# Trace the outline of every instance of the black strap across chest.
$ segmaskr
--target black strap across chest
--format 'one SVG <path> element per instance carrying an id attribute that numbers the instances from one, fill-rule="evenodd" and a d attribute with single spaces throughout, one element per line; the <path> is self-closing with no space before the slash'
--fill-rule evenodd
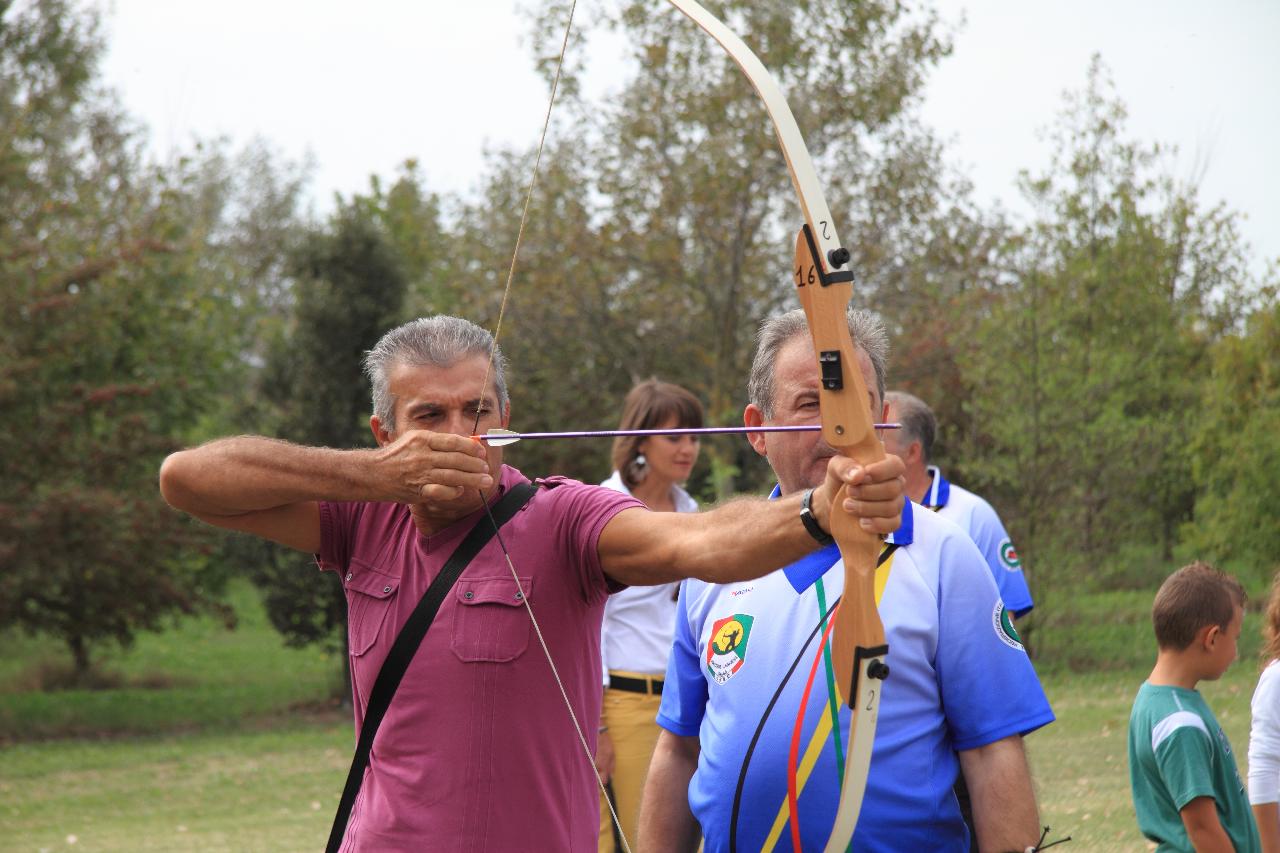
<path id="1" fill-rule="evenodd" d="M 497 532 L 497 528 L 508 521 L 531 499 L 538 489 L 534 484 L 526 482 L 514 486 L 492 508 L 491 514 L 480 519 L 445 563 L 401 629 L 379 671 L 369 697 L 355 753 L 326 847 L 326 853 L 337 853 L 341 845 L 352 809 L 361 786 L 377 730 L 406 671 L 445 598 L 467 566 Z"/>

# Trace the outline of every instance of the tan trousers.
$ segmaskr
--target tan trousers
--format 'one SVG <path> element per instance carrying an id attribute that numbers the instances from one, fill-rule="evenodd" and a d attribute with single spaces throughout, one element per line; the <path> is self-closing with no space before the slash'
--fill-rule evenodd
<path id="1" fill-rule="evenodd" d="M 655 721 L 661 696 L 607 689 L 604 695 L 601 725 L 607 726 L 615 749 L 616 762 L 611 784 L 616 810 L 628 843 L 634 848 L 638 832 L 638 814 L 647 771 L 661 729 Z M 599 853 L 621 853 L 621 847 L 615 848 L 615 832 L 612 817 L 602 796 Z"/>

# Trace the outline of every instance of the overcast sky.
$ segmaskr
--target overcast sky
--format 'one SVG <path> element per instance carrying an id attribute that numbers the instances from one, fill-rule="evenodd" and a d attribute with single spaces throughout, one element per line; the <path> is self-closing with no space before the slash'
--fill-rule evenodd
<path id="1" fill-rule="evenodd" d="M 485 146 L 535 145 L 546 105 L 546 87 L 534 73 L 525 36 L 528 27 L 512 0 L 367 0 L 359 5 L 335 0 L 89 0 L 103 9 L 110 48 L 102 71 L 130 112 L 148 126 L 157 155 L 187 146 L 194 137 L 225 135 L 240 143 L 262 136 L 288 157 L 315 159 L 314 192 L 322 208 L 333 193 L 363 190 L 371 173 L 389 176 L 406 157 L 420 160 L 431 189 L 466 192 L 481 174 Z M 949 140 L 950 158 L 973 180 L 979 199 L 1023 211 L 1013 183 L 1019 169 L 1044 170 L 1050 150 L 1039 135 L 1061 109 L 1063 91 L 1083 88 L 1090 55 L 1100 52 L 1130 113 L 1130 136 L 1179 146 L 1176 174 L 1185 178 L 1200 172 L 1203 202 L 1223 201 L 1248 217 L 1242 230 L 1254 249 L 1256 272 L 1267 258 L 1280 258 L 1280 49 L 1280 2 L 1271 0 L 1078 0 L 1068 3 L 1027 0 L 937 0 L 944 19 L 967 18 L 952 55 L 934 72 L 923 109 L 923 118 Z M 587 91 L 602 92 L 618 84 L 624 69 L 608 59 L 609 45 L 595 47 Z M 671 26 L 692 25 L 672 9 Z"/>

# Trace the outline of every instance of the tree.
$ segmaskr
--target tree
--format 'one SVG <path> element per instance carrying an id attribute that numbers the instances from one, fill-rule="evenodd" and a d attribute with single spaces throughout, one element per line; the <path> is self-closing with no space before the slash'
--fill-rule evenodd
<path id="1" fill-rule="evenodd" d="M 155 487 L 155 473 L 165 453 L 179 446 L 220 386 L 234 355 L 221 333 L 234 325 L 233 310 L 214 285 L 222 272 L 203 262 L 201 249 L 212 220 L 201 212 L 199 174 L 192 168 L 155 169 L 142 165 L 137 138 L 109 97 L 92 88 L 101 43 L 93 13 L 75 11 L 61 0 L 45 0 L 17 9 L 0 5 L 0 175 L 0 280 L 0 449 L 5 471 L 0 488 L 0 625 L 49 634 L 67 643 L 81 677 L 90 668 L 92 646 L 109 639 L 128 645 L 138 630 L 156 630 L 168 615 L 208 608 L 227 614 L 214 600 L 218 578 L 207 566 L 209 543 L 200 530 L 166 510 Z"/>
<path id="2" fill-rule="evenodd" d="M 1263 290 L 1263 304 L 1250 315 L 1242 332 L 1228 335 L 1214 344 L 1192 444 L 1194 481 L 1198 491 L 1194 519 L 1182 527 L 1183 550 L 1187 559 L 1203 559 L 1240 564 L 1261 581 L 1268 579 L 1280 566 L 1280 529 L 1275 522 L 1280 515 L 1280 486 L 1275 477 L 1275 460 L 1280 458 L 1280 307 L 1274 287 Z"/>
<path id="3" fill-rule="evenodd" d="M 964 448 L 968 469 L 999 506 L 1034 573 L 1038 599 L 1045 602 L 1049 588 L 1082 583 L 1146 586 L 1166 572 L 1180 524 L 1190 516 L 1195 496 L 1190 469 L 1188 417 L 1200 404 L 1197 372 L 1211 343 L 1234 317 L 1243 248 L 1225 210 L 1199 210 L 1193 188 L 1178 185 L 1158 170 L 1161 152 L 1124 139 L 1124 107 L 1115 97 L 1096 58 L 1085 91 L 1071 99 L 1054 133 L 1058 151 L 1043 178 L 1023 178 L 1023 189 L 1038 211 L 1034 223 L 1001 246 L 1002 276 L 996 286 L 976 294 L 981 315 L 973 348 L 962 360 L 973 426 Z"/>
<path id="4" fill-rule="evenodd" d="M 435 314 L 459 314 L 466 300 L 465 292 L 454 281 L 456 257 L 455 238 L 447 229 L 442 210 L 444 202 L 438 194 L 426 189 L 416 160 L 408 160 L 402 166 L 399 175 L 386 191 L 376 176 L 370 179 L 369 193 L 352 198 L 352 206 L 365 213 L 385 234 L 390 248 L 397 258 L 406 281 L 405 318 Z"/>
<path id="5" fill-rule="evenodd" d="M 296 301 L 290 326 L 270 354 L 261 379 L 260 396 L 270 402 L 279 436 L 299 443 L 338 448 L 362 447 L 373 443 L 367 422 L 371 411 L 369 387 L 362 374 L 363 356 L 399 318 L 406 291 L 406 278 L 385 233 L 370 214 L 367 205 L 358 201 L 342 204 L 326 226 L 308 233 L 291 262 Z M 254 579 L 262 591 L 271 622 L 293 646 L 321 642 L 345 649 L 346 603 L 342 586 L 336 577 L 317 577 L 312 559 L 272 545 L 241 540 L 234 547 L 247 558 Z"/>

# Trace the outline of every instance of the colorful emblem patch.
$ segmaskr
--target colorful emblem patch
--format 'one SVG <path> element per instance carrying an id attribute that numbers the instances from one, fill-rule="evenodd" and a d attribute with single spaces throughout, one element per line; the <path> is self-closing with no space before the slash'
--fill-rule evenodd
<path id="1" fill-rule="evenodd" d="M 1025 650 L 1010 615 L 1002 602 L 998 600 L 992 616 L 993 628 L 1001 641 L 1010 647 L 1019 650 Z"/>
<path id="2" fill-rule="evenodd" d="M 735 614 L 715 621 L 712 626 L 711 635 L 706 648 L 706 664 L 708 673 L 717 684 L 724 684 L 740 670 L 745 662 L 745 655 L 754 617 L 746 614 Z"/>
<path id="3" fill-rule="evenodd" d="M 1005 538 L 1001 543 L 999 547 L 1000 558 L 1007 571 L 1018 571 L 1021 567 L 1020 559 L 1015 548 L 1010 539 Z"/>

